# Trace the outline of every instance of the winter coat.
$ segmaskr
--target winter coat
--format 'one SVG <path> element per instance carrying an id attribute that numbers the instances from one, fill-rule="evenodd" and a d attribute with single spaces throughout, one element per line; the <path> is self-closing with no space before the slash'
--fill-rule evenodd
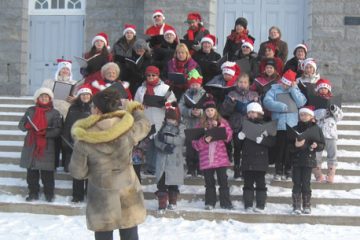
<path id="1" fill-rule="evenodd" d="M 192 58 L 191 57 L 185 65 L 185 70 L 184 74 L 186 79 L 187 79 L 188 75 L 189 72 L 194 69 L 198 68 L 198 63 Z M 176 63 L 177 59 L 176 58 L 172 58 L 167 64 L 167 72 L 170 73 L 176 73 L 180 72 L 178 68 L 176 67 Z"/>
<path id="2" fill-rule="evenodd" d="M 265 81 L 271 85 L 276 84 L 280 78 L 280 76 L 275 72 L 273 75 L 269 76 L 262 74 L 255 79 L 257 79 L 261 82 L 265 82 Z M 266 94 L 266 90 L 264 93 L 264 89 L 261 87 L 254 81 L 250 87 L 250 90 L 255 91 L 262 97 Z"/>
<path id="3" fill-rule="evenodd" d="M 153 60 L 153 64 L 158 67 L 161 73 L 161 77 L 164 78 L 168 74 L 165 72 L 167 68 L 167 64 L 174 56 L 175 50 L 177 45 L 177 41 L 176 43 L 175 40 L 173 44 L 168 43 L 164 39 L 159 47 L 153 49 L 152 60 Z"/>
<path id="4" fill-rule="evenodd" d="M 188 40 L 184 42 L 187 46 L 191 54 L 195 53 L 195 50 L 193 48 L 194 45 L 199 45 L 202 38 L 209 34 L 210 34 L 209 30 L 208 30 L 202 26 L 199 26 L 199 27 L 198 31 L 194 33 L 194 39 L 193 41 L 189 40 L 189 37 L 187 32 L 183 37 L 184 40 Z"/>
<path id="5" fill-rule="evenodd" d="M 269 156 L 268 149 L 274 145 L 276 141 L 276 137 L 272 136 L 263 136 L 263 140 L 259 144 L 254 141 L 249 139 L 245 137 L 242 147 L 242 171 L 261 171 L 266 172 L 268 168 L 269 162 Z M 258 124 L 262 124 L 265 122 L 262 120 L 253 120 L 247 119 L 252 122 Z"/>
<path id="6" fill-rule="evenodd" d="M 81 69 L 81 73 L 82 73 L 85 79 L 85 83 L 90 84 L 95 80 L 98 80 L 102 78 L 101 73 L 101 68 L 107 63 L 112 61 L 112 56 L 109 52 L 106 56 L 106 54 L 102 52 L 102 53 L 94 57 L 89 57 L 89 53 L 85 54 L 85 59 L 89 59 L 88 64 L 86 68 Z"/>
<path id="7" fill-rule="evenodd" d="M 25 125 L 28 121 L 27 116 L 29 116 L 32 120 L 35 113 L 35 105 L 27 109 L 23 117 L 19 120 L 18 128 L 22 131 L 27 131 L 24 141 L 24 145 L 22 149 L 20 163 L 20 167 L 24 168 L 50 171 L 54 171 L 55 167 L 55 139 L 60 135 L 62 127 L 62 118 L 59 112 L 54 108 L 46 112 L 45 115 L 47 120 L 48 126 L 46 130 L 46 144 L 47 144 L 42 157 L 39 158 L 35 157 L 33 153 L 35 149 L 35 142 L 29 146 L 27 143 L 29 140 L 30 135 L 27 128 L 25 128 Z"/>
<path id="8" fill-rule="evenodd" d="M 145 34 L 151 37 L 152 36 L 163 35 L 167 30 L 171 30 L 175 31 L 175 30 L 172 26 L 165 23 L 163 23 L 161 27 L 160 27 L 153 25 L 149 27 L 146 29 Z"/>
<path id="9" fill-rule="evenodd" d="M 122 36 L 114 45 L 113 48 L 113 52 L 114 62 L 116 63 L 121 67 L 124 62 L 124 59 L 127 58 L 131 58 L 133 55 L 133 46 L 136 40 L 136 36 L 128 43 L 125 37 L 126 36 Z"/>
<path id="10" fill-rule="evenodd" d="M 285 72 L 290 69 L 296 73 L 296 78 L 298 78 L 302 76 L 303 72 L 299 66 L 299 60 L 295 57 L 292 58 L 286 62 L 285 66 L 284 67 L 283 72 Z"/>
<path id="11" fill-rule="evenodd" d="M 307 99 L 309 99 L 309 96 L 313 96 L 317 94 L 315 90 L 316 86 L 316 82 L 320 79 L 320 74 L 314 74 L 313 76 L 309 77 L 302 76 L 302 77 L 296 79 L 297 82 L 300 90 L 304 94 Z"/>
<path id="12" fill-rule="evenodd" d="M 243 43 L 243 41 L 247 39 L 248 38 L 254 38 L 249 34 L 244 34 L 244 36 L 242 39 L 242 41 L 236 42 L 232 39 L 233 33 L 234 35 L 235 30 L 232 30 L 230 35 L 228 36 L 227 37 L 225 45 L 223 51 L 223 56 L 226 54 L 228 54 L 228 61 L 236 61 L 238 52 L 241 51 L 241 47 Z"/>
<path id="13" fill-rule="evenodd" d="M 223 140 L 213 141 L 209 143 L 206 143 L 204 137 L 202 137 L 198 140 L 193 140 L 192 145 L 195 150 L 199 152 L 199 165 L 201 170 L 207 169 L 211 169 L 230 166 L 229 156 L 227 152 L 226 143 L 230 142 L 232 138 L 233 132 L 230 126 L 226 120 L 222 119 L 219 127 L 225 127 L 226 131 L 227 139 Z M 199 124 L 197 127 L 201 127 Z"/>
<path id="14" fill-rule="evenodd" d="M 198 102 L 205 93 L 206 95 L 206 91 L 202 88 L 201 88 L 195 93 L 197 94 L 191 94 L 192 90 L 190 89 L 187 90 L 181 98 L 179 102 L 179 107 L 183 122 L 187 129 L 188 128 L 194 128 L 199 122 L 201 115 L 198 117 L 193 116 L 192 113 L 192 108 L 188 108 L 190 107 L 186 106 L 184 96 L 185 95 L 189 96 L 194 102 Z"/>
<path id="15" fill-rule="evenodd" d="M 241 71 L 241 73 L 246 73 L 248 74 L 250 78 L 250 82 L 252 82 L 257 75 L 258 77 L 259 71 L 259 65 L 257 57 L 257 53 L 253 52 L 252 52 L 248 55 L 239 55 L 239 57 L 236 61 L 236 64 L 240 67 Z"/>
<path id="16" fill-rule="evenodd" d="M 276 49 L 275 56 L 279 57 L 282 61 L 284 64 L 287 60 L 288 52 L 288 47 L 287 43 L 281 40 L 280 39 L 275 41 L 269 38 L 269 40 L 264 42 L 260 44 L 259 52 L 259 56 L 261 57 L 265 56 L 265 52 L 266 46 L 268 43 L 274 43 L 276 47 Z"/>
<path id="17" fill-rule="evenodd" d="M 204 53 L 201 48 L 200 50 L 194 53 L 193 58 L 199 65 L 203 79 L 203 84 L 205 84 L 215 76 L 219 74 L 221 74 L 221 69 L 214 62 L 218 61 L 221 57 L 218 53 L 213 50 L 212 49 L 210 53 Z"/>
<path id="18" fill-rule="evenodd" d="M 277 73 L 282 74 L 283 72 L 283 64 L 282 60 L 278 57 L 274 57 L 273 60 L 275 61 L 275 65 L 276 65 L 275 69 Z M 259 68 L 259 72 L 260 74 L 264 72 L 265 70 L 266 65 L 269 59 L 270 58 L 264 58 L 260 61 Z"/>
<path id="19" fill-rule="evenodd" d="M 165 173 L 165 185 L 180 185 L 184 184 L 184 178 L 185 174 L 184 169 L 184 159 L 183 150 L 185 139 L 184 130 L 185 126 L 181 123 L 178 127 L 171 124 L 164 123 L 160 130 L 155 138 L 155 145 L 157 149 L 156 156 L 156 169 L 155 173 L 157 182 L 159 182 L 163 174 Z M 169 154 L 164 151 L 165 147 L 169 144 L 174 145 L 173 153 Z M 168 135 L 163 133 L 171 133 L 174 135 Z M 158 136 L 162 135 L 161 138 Z"/>
<path id="20" fill-rule="evenodd" d="M 129 102 L 126 109 L 99 115 L 91 115 L 90 117 L 77 121 L 72 128 L 72 134 L 75 140 L 74 149 L 69 167 L 70 172 L 73 177 L 77 179 L 88 179 L 87 202 L 86 212 L 87 224 L 88 229 L 94 231 L 111 231 L 117 229 L 131 228 L 145 221 L 146 213 L 142 189 L 133 167 L 131 158 L 133 147 L 137 145 L 139 141 L 145 137 L 150 129 L 150 124 L 141 110 L 142 106 L 136 102 Z"/>
<path id="21" fill-rule="evenodd" d="M 247 105 L 251 102 L 259 102 L 259 97 L 257 93 L 253 91 L 239 89 L 237 86 L 233 91 L 229 92 L 227 96 L 219 109 L 221 115 L 228 120 L 231 127 L 234 132 L 238 132 L 241 130 L 243 118 L 246 116 L 247 110 L 246 111 Z M 231 100 L 235 97 L 235 101 Z"/>
<path id="22" fill-rule="evenodd" d="M 290 93 L 291 97 L 295 102 L 298 108 L 304 106 L 307 100 L 305 96 L 301 92 L 297 86 L 291 87 L 286 90 L 279 84 L 273 84 L 270 89 L 266 94 L 264 98 L 263 103 L 264 107 L 271 112 L 272 120 L 278 120 L 277 130 L 286 130 L 286 124 L 292 127 L 298 123 L 298 112 L 287 112 L 287 104 L 277 101 L 276 98 L 277 95 L 283 93 Z"/>
<path id="23" fill-rule="evenodd" d="M 224 78 L 222 74 L 219 74 L 209 81 L 205 86 L 206 91 L 212 95 L 213 95 L 215 101 L 217 105 L 221 104 L 224 100 L 227 93 L 233 89 L 234 88 L 226 88 L 227 83 Z M 225 88 L 206 87 L 210 84 L 213 84 L 221 86 L 225 86 L 223 87 Z"/>
<path id="24" fill-rule="evenodd" d="M 155 125 L 156 130 L 157 132 L 160 128 L 165 117 L 165 104 L 163 108 L 151 107 L 145 106 L 145 110 L 144 111 L 147 118 L 149 119 L 150 123 Z M 154 91 L 155 95 L 160 96 L 165 96 L 169 89 L 169 85 L 165 84 L 164 82 L 160 80 L 157 86 L 154 87 Z M 146 83 L 144 82 L 138 89 L 133 100 L 143 103 L 143 99 L 146 92 Z M 166 101 L 171 102 L 177 101 L 176 100 L 175 96 L 172 91 L 169 97 L 168 97 Z"/>
<path id="25" fill-rule="evenodd" d="M 303 147 L 295 147 L 295 139 L 289 139 L 289 149 L 290 157 L 293 166 L 298 167 L 309 167 L 313 168 L 316 167 L 316 152 L 319 152 L 323 150 L 325 146 L 325 140 L 321 130 L 315 123 L 311 122 L 300 122 L 293 128 L 300 133 L 304 132 L 306 129 L 310 129 L 307 131 L 317 131 L 320 136 L 321 141 L 317 142 L 317 147 L 314 149 L 312 151 L 310 147 L 313 143 L 313 141 L 305 140 Z"/>
<path id="26" fill-rule="evenodd" d="M 314 111 L 315 117 L 317 121 L 318 126 L 321 128 L 325 138 L 328 139 L 338 139 L 337 126 L 337 122 L 341 121 L 343 117 L 343 114 L 342 109 L 335 105 L 332 105 L 331 109 L 330 107 L 330 113 L 328 110 L 324 109 L 318 109 Z"/>

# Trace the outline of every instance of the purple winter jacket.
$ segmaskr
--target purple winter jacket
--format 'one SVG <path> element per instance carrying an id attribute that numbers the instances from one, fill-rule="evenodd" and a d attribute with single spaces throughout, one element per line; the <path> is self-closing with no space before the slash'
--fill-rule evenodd
<path id="1" fill-rule="evenodd" d="M 225 140 L 214 141 L 209 143 L 206 143 L 203 137 L 198 140 L 193 140 L 192 145 L 195 150 L 199 152 L 199 161 L 200 169 L 202 170 L 206 169 L 210 169 L 230 166 L 230 163 L 225 143 L 230 142 L 232 138 L 233 132 L 228 122 L 224 119 L 222 119 L 219 127 L 225 127 L 227 136 L 227 139 Z M 198 123 L 197 127 L 201 127 Z"/>

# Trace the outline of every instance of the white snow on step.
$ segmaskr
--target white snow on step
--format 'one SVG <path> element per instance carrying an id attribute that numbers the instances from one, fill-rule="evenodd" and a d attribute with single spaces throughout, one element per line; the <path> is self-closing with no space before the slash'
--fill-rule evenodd
<path id="1" fill-rule="evenodd" d="M 25 179 L 15 178 L 0 178 L 0 185 L 9 186 L 16 186 L 27 187 L 27 184 Z M 60 180 L 56 180 L 55 183 L 55 188 L 62 189 L 72 189 L 72 181 Z"/>
<path id="2" fill-rule="evenodd" d="M 0 141 L 0 146 L 22 146 L 24 145 L 24 141 Z"/>
<path id="3" fill-rule="evenodd" d="M 22 104 L 0 104 L 0 107 L 7 108 L 27 108 L 31 106 L 32 106 L 34 105 Z"/>
<path id="4" fill-rule="evenodd" d="M 33 96 L 0 96 L 0 100 L 3 99 L 18 100 L 33 100 Z"/>
<path id="5" fill-rule="evenodd" d="M 338 130 L 338 134 L 341 135 L 347 135 L 356 136 L 360 136 L 360 131 L 354 130 Z"/>
<path id="6" fill-rule="evenodd" d="M 19 122 L 17 121 L 0 121 L 0 125 L 6 125 L 17 126 Z"/>
<path id="7" fill-rule="evenodd" d="M 360 117 L 360 112 L 345 112 L 344 111 L 343 116 L 353 116 Z"/>
<path id="8" fill-rule="evenodd" d="M 20 158 L 21 156 L 21 152 L 0 152 L 0 157 L 16 158 Z"/>
<path id="9" fill-rule="evenodd" d="M 360 146 L 360 140 L 348 139 L 338 139 L 337 144 L 338 145 L 349 145 L 356 146 Z"/>
<path id="10" fill-rule="evenodd" d="M 18 135 L 22 136 L 26 135 L 26 132 L 24 132 L 20 130 L 0 130 L 0 135 L 7 135 L 18 136 Z"/>
<path id="11" fill-rule="evenodd" d="M 0 112 L 0 116 L 23 116 L 25 111 L 23 112 Z"/>
<path id="12" fill-rule="evenodd" d="M 356 126 L 360 125 L 360 121 L 355 121 L 347 120 L 343 120 L 339 122 L 338 121 L 338 125 L 356 125 Z"/>

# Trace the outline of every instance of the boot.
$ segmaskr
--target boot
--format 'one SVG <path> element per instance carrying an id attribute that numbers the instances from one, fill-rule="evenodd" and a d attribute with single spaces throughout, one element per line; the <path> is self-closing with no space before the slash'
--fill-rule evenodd
<path id="1" fill-rule="evenodd" d="M 311 214 L 311 202 L 310 204 L 311 197 L 311 193 L 304 193 L 302 194 L 303 206 L 303 213 L 306 214 Z"/>
<path id="2" fill-rule="evenodd" d="M 242 174 L 240 166 L 236 165 L 234 165 L 234 170 L 233 168 L 234 172 L 234 179 L 237 179 L 242 177 Z"/>
<path id="3" fill-rule="evenodd" d="M 34 200 L 38 200 L 39 198 L 39 194 L 37 193 L 29 193 L 29 195 L 24 199 L 29 202 L 30 202 Z"/>
<path id="4" fill-rule="evenodd" d="M 154 194 L 156 195 L 158 199 L 158 203 L 159 205 L 158 210 L 165 210 L 167 206 L 168 202 L 168 197 L 169 199 L 168 192 L 160 192 L 158 191 Z"/>
<path id="5" fill-rule="evenodd" d="M 293 213 L 296 214 L 301 214 L 301 193 L 294 193 L 292 194 L 293 204 Z"/>
<path id="6" fill-rule="evenodd" d="M 265 206 L 267 195 L 267 189 L 260 189 L 262 190 L 258 189 L 260 190 L 256 190 L 256 207 L 255 211 L 258 212 L 263 212 L 265 208 Z"/>
<path id="7" fill-rule="evenodd" d="M 321 170 L 321 165 L 317 165 L 317 167 L 313 168 L 312 172 L 313 172 L 314 175 L 317 182 L 322 182 L 324 181 L 324 177 Z"/>
<path id="8" fill-rule="evenodd" d="M 177 205 L 178 192 L 173 191 L 169 191 L 169 205 L 166 207 L 170 210 L 175 210 Z"/>
<path id="9" fill-rule="evenodd" d="M 334 179 L 336 171 L 336 166 L 334 165 L 328 165 L 327 177 L 326 178 L 327 183 L 333 183 L 334 181 Z"/>
<path id="10" fill-rule="evenodd" d="M 243 189 L 243 198 L 244 206 L 245 210 L 249 210 L 253 207 L 254 195 L 254 191 L 252 190 L 247 189 Z"/>

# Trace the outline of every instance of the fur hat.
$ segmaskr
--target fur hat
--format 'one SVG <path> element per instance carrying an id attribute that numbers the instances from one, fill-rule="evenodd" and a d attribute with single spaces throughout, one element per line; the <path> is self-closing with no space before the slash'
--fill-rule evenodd
<path id="1" fill-rule="evenodd" d="M 57 64 L 58 62 L 57 69 L 57 70 L 55 74 L 55 78 L 53 79 L 57 80 L 60 72 L 61 70 L 61 69 L 65 68 L 65 67 L 69 69 L 70 73 L 69 79 L 71 82 L 72 78 L 72 61 L 63 59 L 57 59 Z"/>
<path id="2" fill-rule="evenodd" d="M 251 111 L 259 113 L 263 115 L 264 113 L 261 105 L 257 102 L 252 102 L 248 104 L 247 107 L 247 113 Z"/>
<path id="3" fill-rule="evenodd" d="M 306 113 L 312 116 L 313 117 L 314 117 L 314 113 L 315 107 L 313 106 L 307 105 L 309 106 L 303 106 L 303 107 L 299 109 L 299 114 L 302 113 Z"/>
<path id="4" fill-rule="evenodd" d="M 201 39 L 200 44 L 202 45 L 203 42 L 207 42 L 211 44 L 213 48 L 215 46 L 216 42 L 216 37 L 214 35 L 208 34 L 206 35 Z"/>
<path id="5" fill-rule="evenodd" d="M 95 42 L 98 40 L 100 40 L 104 42 L 106 47 L 108 48 L 106 49 L 110 49 L 109 43 L 108 36 L 105 32 L 101 32 L 97 34 L 96 35 L 92 40 L 92 46 L 94 46 Z"/>
<path id="6" fill-rule="evenodd" d="M 331 92 L 332 88 L 331 83 L 329 80 L 325 79 L 320 79 L 316 82 L 316 86 L 315 90 L 318 91 L 322 88 L 326 88 L 327 89 Z"/>
<path id="7" fill-rule="evenodd" d="M 304 49 L 305 53 L 306 56 L 308 49 L 306 45 L 304 44 L 299 44 L 297 45 L 296 45 L 293 52 L 294 56 L 296 55 L 296 52 L 298 48 L 300 48 Z"/>
<path id="8" fill-rule="evenodd" d="M 246 30 L 247 28 L 248 22 L 246 18 L 240 17 L 238 18 L 237 18 L 235 22 L 235 25 L 234 30 L 236 27 L 236 25 L 240 25 L 244 27 Z"/>
<path id="9" fill-rule="evenodd" d="M 124 27 L 123 34 L 124 36 L 127 31 L 131 31 L 135 36 L 136 34 L 136 26 L 131 24 L 125 24 Z"/>
<path id="10" fill-rule="evenodd" d="M 54 99 L 54 95 L 53 91 L 50 88 L 42 87 L 38 89 L 37 89 L 34 94 L 33 98 L 35 103 L 36 103 L 41 94 L 47 94 L 51 99 L 52 100 Z"/>
<path id="11" fill-rule="evenodd" d="M 85 93 L 92 95 L 92 93 L 91 86 L 88 84 L 83 84 L 79 89 L 77 92 L 76 97 L 78 97 L 82 94 L 86 94 Z"/>
<path id="12" fill-rule="evenodd" d="M 294 81 L 295 83 L 296 79 L 296 73 L 290 69 L 286 71 L 283 75 L 281 79 L 281 82 L 286 85 L 289 86 L 291 86 Z"/>
<path id="13" fill-rule="evenodd" d="M 252 52 L 254 49 L 254 41 L 250 38 L 246 38 L 248 39 L 243 40 L 242 47 L 249 47 L 251 50 Z"/>
<path id="14" fill-rule="evenodd" d="M 179 122 L 180 120 L 180 113 L 177 102 L 176 101 L 174 102 L 166 102 L 165 105 L 165 118 L 167 119 L 171 119 L 175 120 Z"/>

